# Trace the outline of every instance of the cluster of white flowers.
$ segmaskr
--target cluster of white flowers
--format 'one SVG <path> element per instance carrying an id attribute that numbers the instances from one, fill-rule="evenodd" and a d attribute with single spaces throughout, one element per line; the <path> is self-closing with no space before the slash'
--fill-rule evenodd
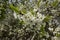
<path id="1" fill-rule="evenodd" d="M 14 14 L 13 14 L 15 18 L 19 18 L 17 19 L 22 20 L 25 22 L 29 24 L 36 23 L 41 23 L 45 17 L 45 15 L 40 14 L 42 13 L 37 12 L 36 15 L 37 16 L 33 16 L 31 12 L 28 11 L 27 13 L 22 16 L 23 15 L 17 15 L 14 11 Z M 30 22 L 31 20 L 32 22 L 33 23 Z M 35 9 L 34 8 L 34 10 L 35 10 Z"/>
<path id="2" fill-rule="evenodd" d="M 13 14 L 16 19 L 18 18 L 21 22 L 22 19 L 24 23 L 23 25 L 24 25 L 23 29 L 24 28 L 28 25 L 29 25 L 28 29 L 27 27 L 26 30 L 30 30 L 30 28 L 33 29 L 33 24 L 34 25 L 36 25 L 34 27 L 36 27 L 36 30 L 40 30 L 41 25 L 45 17 L 45 15 L 40 14 L 42 13 L 37 12 L 35 17 L 33 14 L 32 16 L 32 14 L 29 10 L 26 14 L 22 15 L 17 15 L 14 11 L 14 14 Z M 34 10 L 35 10 L 35 9 L 34 8 Z M 37 23 L 38 24 L 36 24 L 36 23 Z"/>

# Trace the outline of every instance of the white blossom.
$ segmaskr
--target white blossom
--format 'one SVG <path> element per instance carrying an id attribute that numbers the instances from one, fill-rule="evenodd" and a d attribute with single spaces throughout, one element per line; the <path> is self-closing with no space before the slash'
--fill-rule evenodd
<path id="1" fill-rule="evenodd" d="M 53 28 L 49 28 L 51 27 L 47 28 L 51 31 L 53 31 Z"/>
<path id="2" fill-rule="evenodd" d="M 17 16 L 17 13 L 15 11 L 13 14 L 16 20 Z"/>

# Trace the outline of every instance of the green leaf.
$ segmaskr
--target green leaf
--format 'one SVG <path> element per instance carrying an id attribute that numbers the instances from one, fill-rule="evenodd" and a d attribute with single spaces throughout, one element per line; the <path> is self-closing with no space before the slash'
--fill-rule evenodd
<path id="1" fill-rule="evenodd" d="M 22 14 L 28 13 L 26 11 L 26 10 L 27 9 L 23 9 L 21 10 Z"/>
<path id="2" fill-rule="evenodd" d="M 44 27 L 45 29 L 45 25 L 41 25 L 40 30 L 40 32 L 41 30 L 40 35 L 44 36 L 46 33 Z"/>
<path id="3" fill-rule="evenodd" d="M 17 7 L 15 7 L 11 4 L 9 5 L 12 10 L 18 13 L 19 13 L 19 8 Z"/>
<path id="4" fill-rule="evenodd" d="M 58 0 L 55 0 L 51 5 L 51 6 L 56 7 L 58 4 L 59 3 Z"/>
<path id="5" fill-rule="evenodd" d="M 41 0 L 38 0 L 37 5 L 39 7 Z"/>
<path id="6" fill-rule="evenodd" d="M 30 8 L 30 12 L 32 13 L 32 15 L 36 14 L 33 12 L 33 8 Z"/>
<path id="7" fill-rule="evenodd" d="M 40 31 L 44 33 L 44 26 L 43 24 L 40 28 Z"/>
<path id="8" fill-rule="evenodd" d="M 42 21 L 47 22 L 51 19 L 52 19 L 52 16 L 47 15 L 44 19 L 44 20 Z"/>
<path id="9" fill-rule="evenodd" d="M 22 19 L 19 23 L 19 24 L 23 25 L 25 23 Z"/>
<path id="10" fill-rule="evenodd" d="M 60 37 L 60 34 L 56 33 L 56 36 L 59 37 Z"/>

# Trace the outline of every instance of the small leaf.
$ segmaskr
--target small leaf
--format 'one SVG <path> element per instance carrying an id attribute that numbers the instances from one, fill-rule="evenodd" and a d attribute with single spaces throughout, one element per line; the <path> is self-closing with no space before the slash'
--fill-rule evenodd
<path id="1" fill-rule="evenodd" d="M 39 7 L 41 0 L 38 0 L 37 5 Z"/>
<path id="2" fill-rule="evenodd" d="M 46 33 L 44 27 L 45 29 L 45 25 L 41 25 L 40 30 L 40 32 L 41 30 L 40 35 L 44 36 Z"/>
<path id="3" fill-rule="evenodd" d="M 15 7 L 11 4 L 9 5 L 12 10 L 18 13 L 19 13 L 19 11 L 18 7 Z"/>
<path id="4" fill-rule="evenodd" d="M 36 14 L 33 12 L 33 8 L 30 8 L 30 12 L 32 13 L 32 15 Z"/>
<path id="5" fill-rule="evenodd" d="M 56 36 L 59 37 L 60 37 L 60 34 L 56 33 Z"/>
<path id="6" fill-rule="evenodd" d="M 51 19 L 52 19 L 52 16 L 47 15 L 44 19 L 44 20 L 42 21 L 47 22 Z"/>
<path id="7" fill-rule="evenodd" d="M 56 7 L 58 4 L 59 3 L 58 0 L 54 1 L 51 5 L 51 6 Z"/>
<path id="8" fill-rule="evenodd" d="M 22 25 L 25 23 L 22 19 L 19 23 Z"/>
<path id="9" fill-rule="evenodd" d="M 23 9 L 21 10 L 22 14 L 28 13 L 26 11 L 26 10 L 27 9 Z"/>
<path id="10" fill-rule="evenodd" d="M 43 25 L 40 27 L 40 31 L 44 33 L 45 32 L 44 29 L 44 25 Z"/>

